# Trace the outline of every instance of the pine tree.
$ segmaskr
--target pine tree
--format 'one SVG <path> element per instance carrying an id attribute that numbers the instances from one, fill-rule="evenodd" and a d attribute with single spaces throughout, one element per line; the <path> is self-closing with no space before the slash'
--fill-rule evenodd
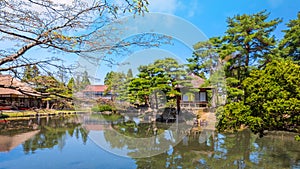
<path id="1" fill-rule="evenodd" d="M 218 64 L 220 56 L 220 47 L 222 44 L 220 37 L 213 37 L 214 38 L 210 38 L 208 41 L 200 42 L 199 42 L 193 46 L 194 50 L 192 57 L 187 59 L 189 63 L 187 66 L 189 67 L 189 71 L 200 77 L 204 79 L 206 78 L 205 75 L 206 75 L 210 76 L 214 71 Z"/>
<path id="2" fill-rule="evenodd" d="M 288 24 L 287 22 L 287 26 L 289 29 L 282 31 L 285 32 L 284 38 L 282 40 L 279 45 L 279 51 L 283 52 L 281 53 L 284 58 L 288 58 L 290 57 L 299 64 L 300 64 L 300 25 L 300 11 L 297 16 L 297 19 L 291 20 Z"/>
<path id="3" fill-rule="evenodd" d="M 228 27 L 224 37 L 218 38 L 211 38 L 206 42 L 200 42 L 194 45 L 195 52 L 192 57 L 188 59 L 190 69 L 199 75 L 202 73 L 211 74 L 212 69 L 209 65 L 217 65 L 215 61 L 217 60 L 225 66 L 225 71 L 227 95 L 227 105 L 218 108 L 217 115 L 219 122 L 217 128 L 222 131 L 227 130 L 237 130 L 243 125 L 248 126 L 253 132 L 263 134 L 263 130 L 289 130 L 290 125 L 299 125 L 300 98 L 299 97 L 299 66 L 287 60 L 280 60 L 280 55 L 286 58 L 290 56 L 296 61 L 299 60 L 299 14 L 297 19 L 290 21 L 288 24 L 289 29 L 285 31 L 286 33 L 278 48 L 275 38 L 272 34 L 276 27 L 281 21 L 280 19 L 268 20 L 269 14 L 264 11 L 252 15 L 242 14 L 227 19 Z M 219 59 L 211 60 L 215 57 Z"/>
<path id="4" fill-rule="evenodd" d="M 89 78 L 89 76 L 87 71 L 84 71 L 82 77 L 81 84 L 80 85 L 83 90 L 86 86 L 91 84 Z"/>
<path id="5" fill-rule="evenodd" d="M 276 45 L 275 37 L 272 34 L 276 27 L 281 21 L 281 20 L 277 18 L 273 20 L 267 21 L 270 14 L 265 12 L 267 11 L 263 11 L 252 15 L 242 14 L 244 15 L 237 15 L 231 18 L 227 18 L 228 28 L 223 39 L 221 59 L 225 59 L 225 57 L 229 55 L 231 57 L 225 67 L 228 86 L 229 101 L 237 101 L 242 100 L 248 94 L 243 91 L 242 86 L 242 81 L 249 76 L 249 74 L 252 69 L 256 69 L 263 68 L 266 64 L 272 60 L 272 52 Z"/>
<path id="6" fill-rule="evenodd" d="M 239 129 L 241 125 L 245 125 L 251 129 L 254 133 L 258 133 L 262 136 L 265 130 L 287 130 L 291 131 L 296 126 L 300 125 L 300 71 L 299 65 L 293 63 L 292 61 L 282 59 L 278 60 L 274 60 L 266 65 L 265 69 L 259 70 L 253 70 L 248 77 L 244 80 L 242 85 L 249 95 L 245 99 L 244 101 L 234 102 L 228 104 L 222 108 L 218 114 L 219 122 L 217 126 L 219 130 L 224 130 L 231 129 L 235 130 Z"/>
<path id="7" fill-rule="evenodd" d="M 150 107 L 149 96 L 153 94 L 156 96 L 159 96 L 155 94 L 161 93 L 165 94 L 167 100 L 171 103 L 175 103 L 176 98 L 182 94 L 177 90 L 177 86 L 188 86 L 187 78 L 188 74 L 184 69 L 183 65 L 180 65 L 175 59 L 171 58 L 166 58 L 164 59 L 156 60 L 155 62 L 148 65 L 143 65 L 138 68 L 139 72 L 137 78 L 133 78 L 128 87 L 129 93 L 129 98 L 132 103 L 144 104 Z M 157 99 L 155 102 L 157 103 Z"/>
<path id="8" fill-rule="evenodd" d="M 71 98 L 72 96 L 74 91 L 76 91 L 75 82 L 74 78 L 72 76 L 68 82 L 67 86 L 67 90 L 66 92 Z"/>
<path id="9" fill-rule="evenodd" d="M 126 82 L 126 77 L 124 73 L 116 72 L 110 71 L 112 72 L 107 73 L 104 80 L 104 84 L 107 86 L 106 93 L 111 93 L 112 95 L 112 100 L 115 100 L 117 95 L 118 95 L 118 99 L 122 98 L 121 100 L 125 99 L 124 93 L 123 89 Z"/>
<path id="10" fill-rule="evenodd" d="M 26 65 L 23 76 L 22 81 L 23 82 L 33 83 L 35 77 L 38 77 L 40 74 L 38 67 L 35 65 L 28 65 L 27 67 Z"/>
<path id="11" fill-rule="evenodd" d="M 128 71 L 126 77 L 128 79 L 134 78 L 133 77 L 132 69 L 128 69 Z"/>

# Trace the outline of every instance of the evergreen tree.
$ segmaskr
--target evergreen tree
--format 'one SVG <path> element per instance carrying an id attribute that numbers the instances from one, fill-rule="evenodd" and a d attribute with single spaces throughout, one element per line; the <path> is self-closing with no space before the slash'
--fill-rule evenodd
<path id="1" fill-rule="evenodd" d="M 225 74 L 227 85 L 227 105 L 218 108 L 217 115 L 219 122 L 217 128 L 222 131 L 227 130 L 237 130 L 243 125 L 247 126 L 254 132 L 263 135 L 264 130 L 291 130 L 299 125 L 300 117 L 299 118 L 300 109 L 299 78 L 299 66 L 287 60 L 279 60 L 280 56 L 287 57 L 291 56 L 295 61 L 299 60 L 299 32 L 299 13 L 298 19 L 290 21 L 288 24 L 289 29 L 285 31 L 285 37 L 280 43 L 279 48 L 276 48 L 277 43 L 272 33 L 276 27 L 281 21 L 280 19 L 268 20 L 269 14 L 264 11 L 251 15 L 237 15 L 227 20 L 228 28 L 224 37 L 218 38 L 211 38 L 206 42 L 200 42 L 194 45 L 195 52 L 189 60 L 189 68 L 199 75 L 201 73 L 211 74 L 212 70 L 209 65 L 215 66 L 219 63 L 224 64 L 225 68 Z M 217 63 L 212 61 L 214 57 L 219 58 Z"/>
<path id="2" fill-rule="evenodd" d="M 237 15 L 232 18 L 227 19 L 228 28 L 224 37 L 225 43 L 229 44 L 233 47 L 235 52 L 237 52 L 238 57 L 236 58 L 239 62 L 239 69 L 241 74 L 248 75 L 250 66 L 261 66 L 268 62 L 270 58 L 269 59 L 267 53 L 271 53 L 272 49 L 275 48 L 276 42 L 275 38 L 272 34 L 276 27 L 281 21 L 281 20 L 277 18 L 273 20 L 267 21 L 269 15 L 266 11 L 262 11 L 252 15 L 242 14 L 244 15 Z M 230 50 L 228 55 L 232 54 L 232 50 Z M 243 79 L 243 75 L 239 78 Z"/>
<path id="3" fill-rule="evenodd" d="M 91 84 L 89 78 L 88 72 L 86 71 L 84 71 L 82 77 L 82 79 L 80 85 L 83 90 L 86 86 Z"/>
<path id="4" fill-rule="evenodd" d="M 223 68 L 223 64 L 229 57 L 223 57 L 222 48 L 222 39 L 219 37 L 212 37 L 208 41 L 200 42 L 194 45 L 194 52 L 191 58 L 187 58 L 188 63 L 189 71 L 197 75 L 206 80 L 202 87 L 207 87 L 205 86 L 213 87 L 211 94 L 211 107 L 215 108 L 217 105 L 224 104 L 224 100 L 218 98 L 224 98 L 225 93 L 223 93 L 226 87 L 225 78 L 224 80 L 225 73 Z"/>
<path id="5" fill-rule="evenodd" d="M 113 77 L 115 72 L 111 71 L 112 72 L 108 72 L 105 77 L 104 80 L 104 84 L 108 86 L 110 86 L 113 82 Z"/>
<path id="6" fill-rule="evenodd" d="M 282 53 L 283 57 L 286 58 L 290 57 L 299 64 L 300 64 L 300 26 L 299 28 L 300 22 L 300 11 L 297 16 L 297 19 L 291 20 L 287 25 L 289 29 L 287 30 L 282 31 L 285 32 L 284 38 L 282 40 L 279 45 L 279 49 Z"/>
<path id="7" fill-rule="evenodd" d="M 174 101 L 177 97 L 181 95 L 181 94 L 177 89 L 178 86 L 187 86 L 192 84 L 187 82 L 188 77 L 186 72 L 182 64 L 181 66 L 175 59 L 171 58 L 164 58 L 166 59 L 157 60 L 153 63 L 148 65 L 143 65 L 138 68 L 139 72 L 137 78 L 133 78 L 128 87 L 129 93 L 129 98 L 131 103 L 135 103 L 144 104 L 150 107 L 149 99 L 149 95 L 157 93 L 158 90 L 162 92 L 166 95 L 166 99 L 171 102 L 175 103 Z"/>
<path id="8" fill-rule="evenodd" d="M 194 50 L 192 57 L 187 59 L 189 63 L 188 65 L 189 71 L 200 77 L 204 79 L 206 78 L 205 75 L 209 75 L 210 76 L 214 71 L 218 64 L 220 56 L 220 47 L 222 44 L 220 37 L 213 37 L 215 38 L 211 38 L 207 41 L 201 42 L 199 42 L 193 46 Z"/>
<path id="9" fill-rule="evenodd" d="M 133 77 L 132 69 L 128 69 L 128 71 L 126 77 L 128 79 L 134 78 Z"/>
<path id="10" fill-rule="evenodd" d="M 35 76 L 34 81 L 35 89 L 39 92 L 40 92 L 44 94 L 44 96 L 43 100 L 46 101 L 47 105 L 46 106 L 47 109 L 52 108 L 53 105 L 59 106 L 59 103 L 61 103 L 65 102 L 65 99 L 72 97 L 66 92 L 68 91 L 64 83 L 60 82 L 55 78 L 52 76 L 41 75 L 36 77 Z M 52 101 L 52 105 L 51 107 L 51 103 Z"/>
<path id="11" fill-rule="evenodd" d="M 38 67 L 35 65 L 29 65 L 25 67 L 24 74 L 22 79 L 22 83 L 23 82 L 33 83 L 33 79 L 38 76 L 40 75 L 40 73 Z"/>
<path id="12" fill-rule="evenodd" d="M 249 76 L 250 71 L 253 69 L 261 68 L 272 59 L 272 52 L 276 45 L 275 37 L 271 35 L 276 27 L 281 21 L 280 19 L 276 19 L 268 21 L 269 13 L 266 13 L 266 11 L 262 11 L 252 15 L 242 14 L 244 15 L 237 15 L 231 18 L 227 18 L 228 28 L 223 39 L 221 59 L 225 59 L 226 56 L 231 56 L 226 65 L 226 75 L 228 87 L 228 101 L 237 101 L 242 100 L 247 94 L 242 88 L 242 81 Z"/>
<path id="13" fill-rule="evenodd" d="M 117 95 L 119 96 L 118 98 L 122 97 L 120 96 L 124 97 L 124 94 L 123 89 L 126 81 L 126 77 L 124 73 L 116 72 L 110 71 L 112 72 L 107 73 L 105 79 L 104 78 L 104 83 L 107 87 L 106 91 L 104 92 L 109 93 L 109 92 L 113 95 L 112 100 L 116 100 L 115 99 Z"/>
<path id="14" fill-rule="evenodd" d="M 141 105 L 143 104 L 148 106 L 149 104 L 149 99 L 151 82 L 150 81 L 151 74 L 148 70 L 147 66 L 140 66 L 138 69 L 140 73 L 137 75 L 138 77 L 132 79 L 128 87 L 129 92 L 128 95 L 130 102 L 133 103 Z"/>
<path id="15" fill-rule="evenodd" d="M 24 75 L 22 79 L 23 82 L 29 83 L 34 87 L 36 91 L 43 93 L 43 100 L 47 102 L 47 108 L 50 108 L 51 104 L 51 102 L 56 104 L 57 105 L 61 104 L 62 102 L 63 108 L 66 101 L 66 100 L 70 100 L 72 96 L 73 91 L 72 90 L 72 84 L 70 83 L 74 83 L 74 79 L 72 77 L 67 87 L 63 82 L 62 82 L 56 79 L 54 76 L 50 75 L 44 75 L 40 73 L 39 68 L 35 65 L 31 66 L 27 66 L 24 72 Z"/>
<path id="16" fill-rule="evenodd" d="M 91 84 L 89 78 L 88 72 L 86 71 L 82 72 L 84 73 L 76 73 L 75 77 L 74 78 L 74 85 L 73 89 L 77 90 L 75 91 L 80 91 L 85 89 L 86 87 L 87 86 Z"/>
<path id="17" fill-rule="evenodd" d="M 32 74 L 31 71 L 32 73 L 31 66 L 29 65 L 25 67 L 24 74 L 22 80 L 24 82 L 25 82 L 31 79 L 32 78 L 31 75 Z"/>
<path id="18" fill-rule="evenodd" d="M 255 70 L 251 72 L 249 77 L 244 80 L 243 86 L 248 94 L 244 101 L 235 102 L 227 104 L 224 108 L 219 109 L 218 117 L 219 121 L 218 126 L 219 130 L 233 129 L 236 130 L 242 125 L 246 125 L 254 132 L 263 135 L 265 130 L 290 130 L 295 128 L 293 127 L 300 125 L 300 71 L 300 67 L 288 60 L 274 60 L 266 65 L 266 67 L 262 70 Z"/>
<path id="19" fill-rule="evenodd" d="M 75 81 L 73 77 L 71 77 L 67 85 L 68 89 L 71 90 L 72 90 L 73 86 L 74 88 Z"/>
<path id="20" fill-rule="evenodd" d="M 71 98 L 72 96 L 74 91 L 76 91 L 75 85 L 75 81 L 73 77 L 72 76 L 68 82 L 67 86 L 67 90 L 66 92 Z"/>
<path id="21" fill-rule="evenodd" d="M 194 45 L 195 52 L 192 57 L 188 59 L 190 69 L 200 76 L 202 73 L 211 74 L 212 70 L 208 65 L 216 66 L 219 62 L 225 66 L 226 89 L 227 95 L 227 103 L 217 109 L 217 117 L 219 121 L 217 127 L 219 131 L 230 130 L 238 130 L 243 125 L 249 128 L 254 132 L 263 135 L 265 130 L 281 130 L 296 131 L 300 121 L 300 108 L 299 87 L 300 85 L 299 66 L 289 60 L 279 59 L 282 57 L 287 58 L 291 58 L 297 63 L 299 63 L 299 37 L 300 31 L 299 27 L 300 15 L 298 12 L 298 18 L 290 21 L 287 25 L 289 29 L 284 31 L 286 35 L 277 48 L 277 42 L 272 34 L 277 25 L 282 21 L 280 19 L 268 20 L 269 14 L 264 11 L 251 15 L 237 15 L 227 20 L 228 28 L 224 37 L 218 38 L 211 38 L 206 42 L 200 42 Z M 214 57 L 219 57 L 218 62 L 212 62 Z M 212 83 L 211 77 L 207 80 Z M 300 140 L 300 134 L 296 139 Z"/>

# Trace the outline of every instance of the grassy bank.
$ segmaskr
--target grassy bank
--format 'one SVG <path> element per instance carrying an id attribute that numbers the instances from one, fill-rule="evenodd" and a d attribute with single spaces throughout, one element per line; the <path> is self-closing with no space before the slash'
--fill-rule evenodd
<path id="1" fill-rule="evenodd" d="M 14 118 L 27 118 L 39 116 L 52 116 L 67 115 L 71 115 L 80 113 L 84 113 L 86 111 L 79 111 L 61 110 L 51 110 L 42 109 L 38 110 L 33 110 L 15 111 L 4 111 L 2 112 L 2 116 L 5 116 L 7 120 Z"/>

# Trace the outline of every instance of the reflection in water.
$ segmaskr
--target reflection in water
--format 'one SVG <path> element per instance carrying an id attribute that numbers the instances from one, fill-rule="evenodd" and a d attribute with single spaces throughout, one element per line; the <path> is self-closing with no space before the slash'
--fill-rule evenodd
<path id="1" fill-rule="evenodd" d="M 47 118 L 40 118 L 25 120 L 13 120 L 6 123 L 0 124 L 0 151 L 10 151 L 21 143 L 23 145 L 23 149 L 25 153 L 34 153 L 36 149 L 52 148 L 57 145 L 61 151 L 65 144 L 65 137 L 67 133 L 71 136 L 75 135 L 78 140 L 80 134 L 84 144 L 87 140 L 87 134 L 85 130 L 79 125 L 82 125 L 76 121 L 78 121 L 76 117 L 69 118 L 53 117 L 50 120 L 48 116 Z"/>
<path id="2" fill-rule="evenodd" d="M 94 131 L 90 136 L 93 141 L 98 145 L 109 152 L 114 153 L 118 155 L 130 157 L 135 158 L 141 158 L 156 155 L 162 153 L 166 150 L 168 150 L 170 146 L 175 146 L 182 138 L 189 129 L 191 127 L 182 123 L 174 123 L 170 124 L 152 121 L 152 122 L 131 119 L 129 118 L 121 118 L 111 122 L 109 126 L 107 126 L 107 118 L 109 117 L 98 115 L 100 116 L 95 116 L 95 114 L 92 116 L 84 118 L 84 127 L 89 130 L 104 131 L 102 132 L 98 132 L 98 136 Z M 111 146 L 107 146 L 108 143 Z"/>
<path id="3" fill-rule="evenodd" d="M 211 130 L 203 130 L 199 133 L 192 132 L 187 136 L 183 137 L 175 137 L 178 135 L 186 132 L 186 128 L 181 128 L 181 126 L 177 126 L 177 129 L 170 129 L 170 125 L 165 123 L 154 123 L 158 131 L 156 136 L 151 132 L 153 128 L 153 123 L 136 122 L 132 120 L 120 120 L 110 125 L 109 128 L 101 128 L 101 141 L 103 141 L 118 152 L 117 150 L 125 152 L 126 155 L 136 160 L 137 168 L 226 168 L 300 168 L 300 144 L 294 140 L 294 135 L 286 133 L 278 134 L 269 134 L 263 138 L 259 138 L 248 130 L 243 131 L 231 134 L 225 134 L 217 133 Z M 148 154 L 155 154 L 156 151 L 160 154 L 145 158 Z M 147 138 L 141 142 L 135 140 L 135 138 Z M 181 141 L 176 146 L 173 146 L 176 141 Z M 168 147 L 168 149 L 163 148 Z"/>
<path id="4" fill-rule="evenodd" d="M 27 153 L 31 152 L 33 153 L 38 149 L 53 148 L 54 146 L 58 146 L 59 150 L 62 150 L 65 145 L 65 141 L 66 137 L 67 134 L 73 137 L 73 136 L 77 139 L 82 138 L 84 144 L 87 140 L 87 134 L 85 130 L 81 127 L 80 126 L 81 124 L 77 122 L 76 118 L 74 117 L 72 118 L 56 118 L 49 120 L 44 120 L 46 119 L 41 120 L 39 125 L 40 131 L 36 136 L 31 139 L 27 140 L 23 145 L 24 152 Z"/>
<path id="5" fill-rule="evenodd" d="M 183 138 L 177 146 L 172 146 L 174 142 L 175 130 L 170 130 L 162 124 L 155 124 L 159 128 L 158 130 L 165 133 L 164 137 L 157 137 L 153 140 L 154 144 L 150 144 L 145 140 L 143 146 L 133 140 L 117 134 L 111 130 L 104 130 L 104 138 L 109 143 L 112 148 L 116 148 L 122 150 L 126 149 L 127 155 L 135 159 L 138 168 L 222 168 L 300 168 L 300 144 L 294 140 L 294 135 L 286 133 L 276 134 L 269 134 L 263 138 L 259 138 L 248 130 L 246 130 L 232 134 L 222 134 L 207 130 L 202 131 L 200 134 L 191 134 Z M 113 124 L 113 128 L 119 132 L 129 136 L 140 137 L 148 137 L 147 132 L 150 127 L 151 129 L 151 123 L 147 124 L 143 123 L 136 124 L 132 121 L 128 121 L 117 124 Z M 158 155 L 145 158 L 141 158 L 137 155 L 143 153 L 147 154 L 147 151 L 157 151 L 162 153 Z M 162 151 L 160 149 L 165 147 L 169 145 L 169 149 Z"/>
<path id="6" fill-rule="evenodd" d="M 11 136 L 4 135 L 0 135 L 0 152 L 8 152 L 12 150 L 19 145 L 29 139 L 33 137 L 40 131 L 38 130 L 34 130 L 36 131 L 32 131 L 21 133 L 23 134 L 18 134 Z"/>
<path id="7" fill-rule="evenodd" d="M 118 168 L 193 168 L 267 168 L 300 168 L 300 146 L 299 142 L 294 141 L 294 135 L 290 134 L 270 134 L 263 138 L 259 138 L 247 130 L 233 134 L 209 133 L 204 133 L 209 131 L 202 131 L 201 135 L 210 137 L 202 137 L 199 139 L 200 134 L 191 134 L 185 137 L 174 147 L 171 146 L 176 138 L 176 130 L 170 131 L 168 127 L 158 123 L 155 125 L 158 129 L 158 134 L 162 134 L 163 137 L 157 137 L 152 141 L 158 146 L 148 147 L 146 142 L 139 150 L 123 137 L 118 138 L 113 131 L 129 136 L 142 137 L 152 137 L 153 133 L 147 133 L 152 124 L 131 121 L 117 120 L 109 122 L 103 120 L 103 124 L 93 124 L 91 118 L 88 126 L 91 132 L 87 133 L 77 118 L 46 118 L 44 119 L 35 119 L 31 121 L 12 121 L 11 124 L 0 124 L 0 136 L 11 137 L 32 132 L 37 133 L 22 144 L 21 148 L 5 153 L 0 153 L 0 168 L 19 168 L 24 165 L 31 168 Z M 99 148 L 87 138 L 97 132 L 101 132 L 102 141 L 115 149 L 126 152 L 131 159 L 115 156 Z M 150 149 L 158 149 L 161 143 L 167 144 L 169 148 L 158 155 L 145 158 L 134 158 L 137 152 L 144 153 Z M 30 159 L 30 163 L 23 162 L 15 163 L 22 157 L 27 157 L 24 159 Z M 38 161 L 42 159 L 54 159 L 50 161 Z M 16 151 L 22 151 L 23 153 L 16 154 Z M 43 154 L 42 152 L 37 150 L 43 150 Z"/>
<path id="8" fill-rule="evenodd" d="M 190 137 L 186 140 L 184 139 L 181 143 L 162 154 L 144 159 L 136 159 L 137 168 L 182 168 L 258 168 L 300 168 L 300 144 L 293 140 L 293 136 L 283 137 L 277 135 L 267 136 L 263 138 L 258 138 L 247 130 L 233 134 L 216 134 L 215 138 L 211 137 L 203 143 L 199 143 L 198 139 L 194 137 Z"/>
<path id="9" fill-rule="evenodd" d="M 113 130 L 104 130 L 104 137 L 107 142 L 109 142 L 111 148 L 127 149 L 128 153 L 123 155 L 135 158 L 141 158 L 155 155 L 160 154 L 167 150 L 171 147 L 175 146 L 181 139 L 185 133 L 186 129 L 185 126 L 180 126 L 176 128 L 165 123 L 156 123 L 155 127 L 158 129 L 154 132 L 153 128 L 153 124 L 149 123 L 142 123 L 136 124 L 132 121 L 127 121 L 129 122 L 124 122 L 120 124 L 113 124 Z M 109 149 L 109 151 L 114 152 L 114 151 Z"/>
<path id="10" fill-rule="evenodd" d="M 32 121 L 34 120 L 13 120 L 11 121 L 5 121 L 0 123 L 0 152 L 7 152 L 12 150 L 19 145 L 25 141 L 33 137 L 40 131 L 37 128 L 37 124 Z"/>

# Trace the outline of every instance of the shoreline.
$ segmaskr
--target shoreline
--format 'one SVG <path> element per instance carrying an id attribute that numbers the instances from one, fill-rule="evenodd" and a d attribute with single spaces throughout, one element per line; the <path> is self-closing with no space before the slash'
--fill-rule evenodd
<path id="1" fill-rule="evenodd" d="M 82 110 L 50 110 L 41 109 L 37 110 L 16 110 L 2 111 L 1 114 L 6 117 L 2 118 L 0 118 L 0 120 L 5 120 L 9 121 L 10 120 L 23 119 L 27 119 L 39 117 L 58 116 L 72 115 L 88 113 L 90 111 Z"/>

